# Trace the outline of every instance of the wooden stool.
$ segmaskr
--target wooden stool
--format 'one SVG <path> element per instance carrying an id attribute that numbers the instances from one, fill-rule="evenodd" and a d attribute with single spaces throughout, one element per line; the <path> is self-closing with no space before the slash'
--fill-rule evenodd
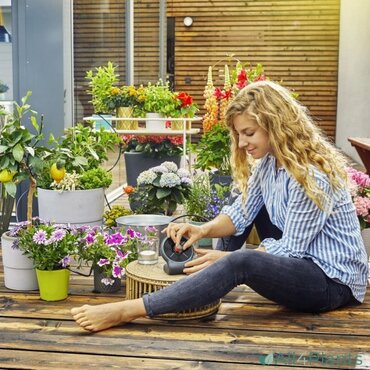
<path id="1" fill-rule="evenodd" d="M 165 263 L 162 257 L 159 257 L 159 262 L 154 265 L 144 265 L 140 264 L 136 261 L 129 263 L 126 267 L 126 299 L 134 299 L 141 298 L 144 294 L 159 290 L 181 279 L 186 277 L 186 275 L 168 275 L 162 270 Z M 173 320 L 186 319 L 195 319 L 205 317 L 216 313 L 220 305 L 221 299 L 211 304 L 195 309 L 182 311 L 177 313 L 172 313 L 159 315 L 153 318 Z"/>

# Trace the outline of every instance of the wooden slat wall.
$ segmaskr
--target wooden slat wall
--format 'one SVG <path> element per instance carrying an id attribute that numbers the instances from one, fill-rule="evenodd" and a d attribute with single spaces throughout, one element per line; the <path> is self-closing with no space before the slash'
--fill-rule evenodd
<path id="1" fill-rule="evenodd" d="M 75 93 L 75 112 L 76 120 L 81 120 L 83 116 L 87 116 L 93 113 L 93 108 L 89 101 L 91 97 L 85 93 L 88 87 L 85 77 L 86 71 L 111 61 L 118 66 L 118 71 L 122 84 L 126 81 L 125 47 L 126 43 L 125 36 L 125 0 L 105 0 L 104 2 L 96 0 L 74 0 L 74 71 Z M 135 0 L 134 5 L 134 58 L 135 62 L 134 79 L 136 84 L 145 83 L 149 81 L 156 82 L 159 77 L 159 2 L 150 0 Z"/>
<path id="2" fill-rule="evenodd" d="M 282 83 L 298 92 L 300 101 L 309 107 L 313 116 L 317 119 L 322 128 L 331 136 L 335 137 L 336 119 L 339 25 L 339 0 L 276 0 L 270 1 L 258 0 L 244 1 L 206 0 L 202 1 L 188 0 L 167 0 L 167 17 L 175 17 L 175 88 L 192 94 L 201 108 L 204 102 L 203 93 L 208 66 L 214 64 L 229 53 L 234 53 L 242 62 L 263 63 L 267 76 Z M 87 70 L 103 64 L 110 60 L 119 65 L 120 80 L 125 81 L 125 14 L 124 1 L 120 0 L 93 1 L 74 0 L 74 28 L 75 92 L 77 99 L 77 119 L 93 112 L 85 92 L 87 85 L 84 77 Z M 159 73 L 159 0 L 134 0 L 135 22 L 134 48 L 135 56 L 135 84 L 158 80 Z M 194 21 L 192 26 L 188 28 L 183 25 L 184 16 L 191 16 Z M 191 77 L 191 83 L 186 83 L 187 77 Z M 214 79 L 222 86 L 223 81 Z"/>
<path id="3" fill-rule="evenodd" d="M 208 65 L 212 65 L 231 52 L 243 62 L 260 63 L 264 64 L 266 75 L 273 80 L 283 80 L 283 84 L 299 93 L 299 100 L 310 108 L 312 115 L 318 120 L 321 127 L 331 136 L 335 136 L 336 118 L 339 29 L 339 0 L 283 0 L 265 1 L 261 0 L 241 1 L 209 0 L 199 1 L 167 0 L 167 15 L 175 18 L 175 82 L 176 90 L 184 90 L 194 95 L 197 102 L 205 102 L 202 97 Z M 188 28 L 183 25 L 184 16 L 191 16 L 194 24 Z M 185 83 L 185 77 L 191 77 L 191 86 Z M 223 85 L 221 78 L 218 83 Z"/>
<path id="4" fill-rule="evenodd" d="M 125 2 L 121 0 L 108 0 L 103 2 L 95 0 L 74 0 L 73 4 L 74 22 L 74 73 L 75 95 L 75 116 L 76 120 L 80 120 L 84 117 L 93 113 L 93 108 L 90 102 L 91 96 L 85 93 L 88 88 L 88 81 L 85 79 L 86 71 L 102 65 L 106 65 L 109 60 L 118 65 L 117 71 L 120 75 L 124 75 L 125 69 Z"/>

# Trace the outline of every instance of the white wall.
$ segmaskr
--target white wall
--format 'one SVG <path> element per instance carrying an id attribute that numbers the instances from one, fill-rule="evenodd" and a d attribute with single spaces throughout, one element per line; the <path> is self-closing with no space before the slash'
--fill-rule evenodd
<path id="1" fill-rule="evenodd" d="M 370 20 L 370 0 L 341 0 L 340 31 L 339 60 L 338 93 L 336 143 L 339 148 L 356 160 L 361 163 L 361 161 L 355 149 L 347 140 L 348 137 L 370 137 Z"/>

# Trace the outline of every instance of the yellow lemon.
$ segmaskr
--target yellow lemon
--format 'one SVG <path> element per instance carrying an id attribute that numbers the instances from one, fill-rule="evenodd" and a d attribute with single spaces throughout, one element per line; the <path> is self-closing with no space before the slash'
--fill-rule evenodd
<path id="1" fill-rule="evenodd" d="M 57 163 L 53 163 L 50 169 L 50 175 L 54 181 L 59 182 L 64 178 L 66 172 L 64 166 L 58 168 L 58 167 Z"/>
<path id="2" fill-rule="evenodd" d="M 12 181 L 13 177 L 14 177 L 15 173 L 13 173 L 7 169 L 3 169 L 0 173 L 0 182 L 4 183 Z"/>

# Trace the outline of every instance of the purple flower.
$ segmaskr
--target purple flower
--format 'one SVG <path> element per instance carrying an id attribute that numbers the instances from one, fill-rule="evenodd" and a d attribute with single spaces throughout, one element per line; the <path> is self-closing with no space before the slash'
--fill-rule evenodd
<path id="1" fill-rule="evenodd" d="M 158 231 L 156 227 L 152 226 L 146 226 L 145 229 L 146 233 L 150 236 L 155 236 L 157 232 Z"/>
<path id="2" fill-rule="evenodd" d="M 43 230 L 38 230 L 33 236 L 33 241 L 37 244 L 45 244 L 47 241 L 47 233 Z"/>
<path id="3" fill-rule="evenodd" d="M 98 262 L 97 264 L 101 267 L 102 266 L 110 264 L 110 261 L 106 258 L 101 258 Z"/>
<path id="4" fill-rule="evenodd" d="M 124 272 L 125 270 L 121 267 L 119 265 L 115 265 L 113 268 L 112 272 L 112 276 L 116 278 L 120 278 Z"/>
<path id="5" fill-rule="evenodd" d="M 71 260 L 71 259 L 69 255 L 68 255 L 64 257 L 60 262 L 63 268 L 66 268 L 69 264 L 70 266 Z"/>
<path id="6" fill-rule="evenodd" d="M 63 229 L 58 229 L 54 231 L 53 231 L 51 235 L 50 240 L 52 242 L 56 242 L 61 240 L 65 237 L 66 233 L 67 232 Z"/>
<path id="7" fill-rule="evenodd" d="M 86 239 L 84 239 L 87 244 L 92 244 L 94 241 L 94 235 L 93 233 L 89 233 L 85 238 Z"/>
<path id="8" fill-rule="evenodd" d="M 123 235 L 119 232 L 108 236 L 108 238 L 106 240 L 106 244 L 111 245 L 121 245 L 123 243 L 124 239 Z"/>
<path id="9" fill-rule="evenodd" d="M 122 251 L 118 249 L 117 251 L 116 249 L 116 260 L 118 260 L 119 261 L 124 259 L 127 258 L 127 257 L 129 253 L 127 252 L 123 253 Z"/>
<path id="10" fill-rule="evenodd" d="M 126 236 L 127 234 L 130 238 L 134 238 L 135 236 L 135 231 L 133 229 L 129 228 L 128 228 L 126 232 Z"/>

